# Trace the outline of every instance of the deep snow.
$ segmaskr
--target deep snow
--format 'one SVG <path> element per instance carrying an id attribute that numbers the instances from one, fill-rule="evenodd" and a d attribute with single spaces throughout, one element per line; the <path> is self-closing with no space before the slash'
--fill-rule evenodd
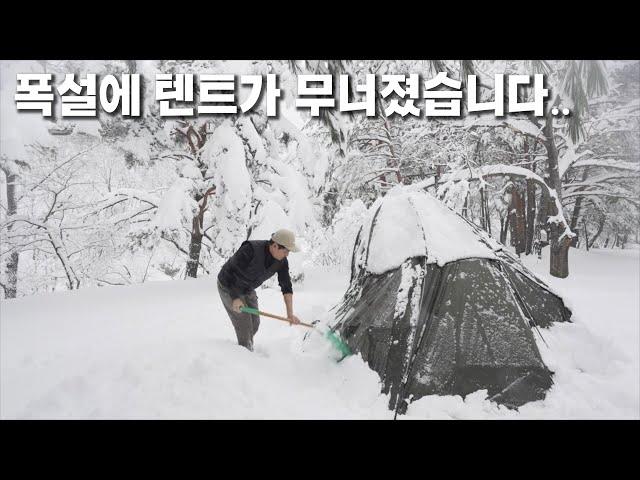
<path id="1" fill-rule="evenodd" d="M 387 398 L 379 393 L 378 376 L 356 355 L 336 364 L 327 343 L 318 336 L 303 342 L 304 329 L 263 317 L 253 354 L 236 345 L 233 330 L 218 298 L 214 276 L 194 280 L 157 282 L 125 287 L 105 287 L 27 297 L 0 302 L 0 418 L 90 418 L 117 419 L 180 418 L 257 419 L 394 418 L 386 408 Z M 640 250 L 593 250 L 589 252 L 570 250 L 570 278 L 562 280 L 547 276 L 548 259 L 527 258 L 524 262 L 563 295 L 573 312 L 572 323 L 541 330 L 549 348 L 536 338 L 545 363 L 555 372 L 555 383 L 544 401 L 529 403 L 515 412 L 484 400 L 484 390 L 463 398 L 430 396 L 410 404 L 406 419 L 439 418 L 640 418 Z M 294 310 L 303 321 L 329 317 L 328 309 L 336 304 L 348 285 L 348 273 L 308 270 L 304 285 L 294 285 Z M 260 289 L 260 309 L 281 314 L 285 309 L 278 289 Z M 292 254 L 290 262 L 304 260 Z"/>

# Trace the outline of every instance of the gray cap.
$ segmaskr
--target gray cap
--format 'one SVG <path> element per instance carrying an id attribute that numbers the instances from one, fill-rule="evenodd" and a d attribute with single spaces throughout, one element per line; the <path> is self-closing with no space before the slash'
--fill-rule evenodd
<path id="1" fill-rule="evenodd" d="M 293 232 L 289 230 L 285 229 L 281 229 L 272 234 L 271 240 L 287 248 L 291 252 L 298 252 L 300 251 L 299 247 L 295 243 L 295 236 Z"/>

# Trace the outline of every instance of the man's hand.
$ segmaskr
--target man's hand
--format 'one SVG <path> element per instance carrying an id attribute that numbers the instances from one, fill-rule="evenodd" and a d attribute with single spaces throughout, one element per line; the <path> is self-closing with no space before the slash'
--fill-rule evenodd
<path id="1" fill-rule="evenodd" d="M 299 324 L 300 322 L 300 321 L 297 316 L 296 316 L 292 314 L 287 316 L 289 323 L 290 321 L 290 326 L 294 324 Z"/>
<path id="2" fill-rule="evenodd" d="M 241 307 L 245 307 L 246 306 L 244 302 L 239 298 L 235 299 L 233 299 L 232 304 L 232 310 L 237 313 L 241 313 L 240 310 Z"/>

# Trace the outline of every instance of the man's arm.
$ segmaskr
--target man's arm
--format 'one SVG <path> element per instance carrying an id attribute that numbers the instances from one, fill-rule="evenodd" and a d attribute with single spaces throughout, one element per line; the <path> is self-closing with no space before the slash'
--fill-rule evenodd
<path id="1" fill-rule="evenodd" d="M 286 308 L 287 315 L 288 319 L 289 317 L 293 316 L 293 312 L 292 299 L 293 295 L 292 293 L 288 293 L 283 295 L 284 300 Z"/>
<path id="2" fill-rule="evenodd" d="M 299 319 L 293 312 L 292 300 L 293 294 L 291 293 L 285 293 L 287 294 L 283 294 L 283 296 L 286 308 L 287 313 L 287 317 L 289 321 L 291 324 L 295 324 L 300 323 Z"/>
<path id="3" fill-rule="evenodd" d="M 287 317 L 292 324 L 295 324 L 300 322 L 297 316 L 293 313 L 292 297 L 293 299 L 292 285 L 289 272 L 288 263 L 285 259 L 285 264 L 278 272 L 278 281 L 282 291 L 287 313 Z"/>

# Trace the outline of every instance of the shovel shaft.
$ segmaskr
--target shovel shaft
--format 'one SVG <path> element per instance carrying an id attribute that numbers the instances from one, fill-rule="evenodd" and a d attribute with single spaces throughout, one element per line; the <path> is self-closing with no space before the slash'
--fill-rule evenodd
<path id="1" fill-rule="evenodd" d="M 327 338 L 331 343 L 335 349 L 339 351 L 343 355 L 341 360 L 352 353 L 348 345 L 341 340 L 337 335 L 330 331 L 323 333 L 313 325 L 301 322 L 297 324 L 311 329 Z M 240 311 L 256 315 L 260 315 L 284 321 L 291 324 L 288 318 L 276 315 L 258 310 L 254 308 L 245 306 L 240 308 Z"/>
<path id="2" fill-rule="evenodd" d="M 259 314 L 259 315 L 268 317 L 291 323 L 288 318 L 276 315 L 259 310 L 248 307 L 242 307 L 241 310 L 246 313 Z M 312 325 L 301 321 L 298 325 L 304 326 L 308 328 L 316 328 Z"/>

